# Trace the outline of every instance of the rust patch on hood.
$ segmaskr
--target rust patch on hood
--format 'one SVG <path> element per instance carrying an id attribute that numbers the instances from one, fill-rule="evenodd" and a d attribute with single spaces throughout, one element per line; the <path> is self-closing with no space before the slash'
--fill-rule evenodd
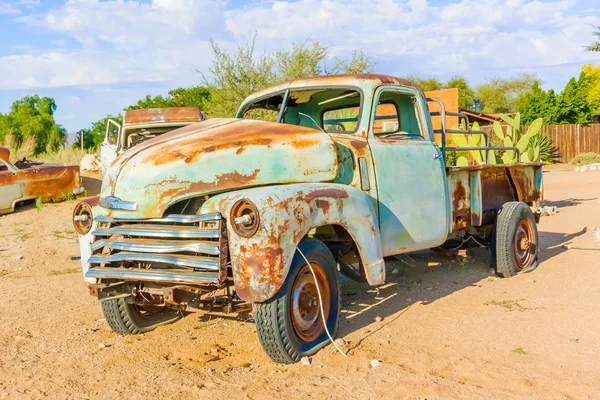
<path id="1" fill-rule="evenodd" d="M 208 130 L 203 129 L 204 124 L 198 124 L 186 129 L 188 142 L 183 146 L 177 141 L 166 142 L 144 158 L 144 162 L 148 162 L 155 166 L 161 166 L 179 159 L 189 164 L 195 161 L 204 154 L 211 153 L 227 149 L 236 149 L 237 155 L 242 153 L 250 146 L 268 146 L 286 142 L 295 149 L 302 149 L 316 146 L 320 143 L 322 131 L 300 126 L 249 120 L 235 120 L 230 123 Z M 145 142 L 151 144 L 152 140 Z"/>

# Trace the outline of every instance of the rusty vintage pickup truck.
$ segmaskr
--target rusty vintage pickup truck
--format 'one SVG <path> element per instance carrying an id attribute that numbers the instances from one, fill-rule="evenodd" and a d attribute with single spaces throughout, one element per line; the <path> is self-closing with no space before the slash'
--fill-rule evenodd
<path id="1" fill-rule="evenodd" d="M 205 114 L 195 107 L 172 107 L 170 108 L 157 108 L 128 110 L 124 112 L 122 125 L 110 118 L 107 122 L 105 137 L 100 146 L 100 154 L 102 169 L 103 173 L 117 156 L 117 155 L 142 142 L 168 132 L 206 119 Z"/>
<path id="2" fill-rule="evenodd" d="M 446 128 L 434 129 L 428 103 L 437 101 L 426 97 L 419 87 L 405 80 L 383 75 L 343 75 L 300 79 L 265 89 L 246 98 L 233 119 L 212 119 L 182 128 L 141 143 L 120 155 L 107 171 L 99 198 L 78 204 L 74 212 L 74 226 L 79 233 L 84 277 L 91 294 L 98 297 L 107 322 L 119 334 L 139 334 L 180 318 L 183 311 L 227 312 L 253 309 L 259 340 L 267 354 L 276 362 L 291 363 L 319 351 L 336 332 L 340 310 L 339 271 L 375 286 L 385 283 L 385 256 L 469 241 L 492 248 L 498 275 L 509 276 L 537 266 L 538 240 L 535 217 L 531 210 L 542 198 L 542 163 L 446 167 L 446 145 L 437 146 L 436 137 L 446 144 Z M 446 119 L 443 106 L 434 116 Z M 498 148 L 480 147 L 488 153 Z M 453 135 L 468 133 L 454 129 Z M 511 147 L 501 151 L 519 151 Z"/>

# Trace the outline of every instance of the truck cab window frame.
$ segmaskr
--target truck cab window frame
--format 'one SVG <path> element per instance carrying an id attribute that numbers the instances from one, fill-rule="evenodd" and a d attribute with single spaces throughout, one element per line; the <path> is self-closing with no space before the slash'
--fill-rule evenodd
<path id="1" fill-rule="evenodd" d="M 427 126 L 423 122 L 422 108 L 418 98 L 418 92 L 407 88 L 389 87 L 382 87 L 377 92 L 375 96 L 376 100 L 373 104 L 371 115 L 370 132 L 374 137 L 380 140 L 385 139 L 386 141 L 425 140 L 430 140 Z M 389 104 L 393 104 L 397 110 L 396 118 L 398 125 L 397 129 L 393 132 L 376 132 L 381 128 L 376 126 L 377 120 L 381 119 L 378 113 L 381 107 Z"/>

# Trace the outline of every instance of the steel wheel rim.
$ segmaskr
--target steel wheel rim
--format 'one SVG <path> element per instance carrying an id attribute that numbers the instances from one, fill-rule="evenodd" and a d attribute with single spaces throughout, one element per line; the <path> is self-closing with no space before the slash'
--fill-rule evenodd
<path id="1" fill-rule="evenodd" d="M 299 338 L 306 342 L 310 342 L 318 338 L 320 334 L 324 331 L 323 319 L 321 315 L 317 290 L 314 278 L 309 267 L 305 264 L 298 274 L 295 280 L 292 288 L 291 317 L 293 327 Z M 324 270 L 317 264 L 311 263 L 317 279 L 323 302 L 325 321 L 329 317 L 330 292 Z"/>
<path id="2" fill-rule="evenodd" d="M 529 221 L 525 219 L 518 221 L 514 236 L 514 253 L 517 266 L 522 269 L 528 266 L 533 259 L 535 246 L 536 245 L 532 227 Z"/>

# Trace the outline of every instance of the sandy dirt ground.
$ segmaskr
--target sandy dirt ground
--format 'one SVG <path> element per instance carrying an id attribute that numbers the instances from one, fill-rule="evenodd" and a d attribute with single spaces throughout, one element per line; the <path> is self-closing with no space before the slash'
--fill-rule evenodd
<path id="1" fill-rule="evenodd" d="M 600 172 L 577 173 L 556 168 L 544 173 L 546 205 L 557 205 L 560 213 L 544 218 L 539 226 L 542 262 L 535 271 L 508 279 L 497 278 L 490 273 L 489 251 L 484 249 L 469 250 L 468 257 L 449 257 L 426 251 L 387 265 L 389 283 L 377 289 L 366 287 L 356 295 L 344 297 L 339 335 L 349 356 L 345 358 L 330 345 L 313 357 L 311 365 L 276 365 L 262 352 L 253 323 L 234 316 L 229 318 L 192 314 L 178 322 L 139 336 L 118 336 L 105 323 L 97 300 L 89 296 L 82 282 L 77 238 L 69 221 L 74 202 L 45 205 L 40 212 L 30 203 L 18 208 L 16 213 L 0 217 L 0 398 L 115 399 L 239 398 L 244 399 L 401 399 L 600 399 L 600 250 L 566 250 L 563 245 L 600 249 L 593 229 L 600 226 Z M 370 367 L 373 358 L 382 362 L 378 367 Z M 88 180 L 96 189 L 99 181 Z"/>

